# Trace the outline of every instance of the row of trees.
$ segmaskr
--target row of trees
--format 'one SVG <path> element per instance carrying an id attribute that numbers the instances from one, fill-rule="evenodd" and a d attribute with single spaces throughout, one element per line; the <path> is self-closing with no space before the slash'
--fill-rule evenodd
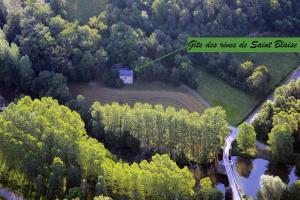
<path id="1" fill-rule="evenodd" d="M 261 110 L 258 114 L 254 119 L 252 123 L 257 133 L 260 140 L 266 141 L 270 144 L 271 150 L 274 160 L 284 162 L 286 159 L 288 154 L 292 153 L 295 145 L 299 144 L 300 140 L 299 133 L 300 135 L 300 111 L 299 107 L 300 103 L 300 79 L 295 81 L 291 81 L 288 85 L 284 85 L 276 89 L 274 96 L 274 101 L 269 101 L 264 104 Z"/>
<path id="2" fill-rule="evenodd" d="M 176 111 L 172 106 L 165 109 L 160 105 L 153 106 L 149 104 L 144 104 L 138 103 L 133 107 L 126 105 L 120 105 L 116 103 L 109 105 L 101 105 L 98 101 L 91 106 L 92 122 L 94 127 L 104 126 L 105 134 L 113 134 L 122 135 L 128 132 L 140 141 L 143 148 L 148 149 L 153 148 L 163 152 L 169 152 L 173 155 L 179 155 L 183 154 L 188 160 L 194 161 L 200 163 L 208 163 L 212 162 L 219 148 L 223 146 L 224 139 L 229 130 L 224 110 L 219 107 L 208 109 L 201 115 L 195 112 L 191 113 L 185 110 Z"/>
<path id="3" fill-rule="evenodd" d="M 22 193 L 28 198 L 60 199 L 67 195 L 70 199 L 78 197 L 82 199 L 90 199 L 97 195 L 108 195 L 116 199 L 154 199 L 193 199 L 195 195 L 194 189 L 195 181 L 187 168 L 180 169 L 167 155 L 155 155 L 150 162 L 146 161 L 130 164 L 115 161 L 114 156 L 100 143 L 94 139 L 87 137 L 83 122 L 78 114 L 64 106 L 59 105 L 57 101 L 50 98 L 45 98 L 33 100 L 29 97 L 24 97 L 16 103 L 11 103 L 0 115 L 0 155 L 1 171 L 0 179 L 2 184 Z"/>

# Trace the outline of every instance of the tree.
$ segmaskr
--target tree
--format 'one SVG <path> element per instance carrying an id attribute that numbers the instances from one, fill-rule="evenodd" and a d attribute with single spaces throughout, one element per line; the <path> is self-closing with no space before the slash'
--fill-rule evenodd
<path id="1" fill-rule="evenodd" d="M 196 199 L 206 200 L 222 200 L 223 198 L 223 194 L 219 191 L 213 187 L 213 184 L 210 178 L 208 177 L 207 177 L 200 180 L 200 190 L 198 194 L 197 195 Z"/>
<path id="2" fill-rule="evenodd" d="M 297 181 L 290 186 L 289 185 L 288 191 L 288 195 L 287 200 L 299 200 L 300 198 L 300 182 L 299 180 Z"/>
<path id="3" fill-rule="evenodd" d="M 267 175 L 262 175 L 260 179 L 260 189 L 257 196 L 258 196 L 258 199 L 265 200 L 280 200 L 281 197 L 286 188 L 286 186 L 279 177 L 275 177 Z"/>
<path id="4" fill-rule="evenodd" d="M 268 143 L 270 146 L 271 153 L 274 161 L 279 162 L 285 162 L 290 155 L 293 151 L 293 147 L 294 139 L 292 136 L 292 132 L 291 128 L 288 125 L 284 124 L 282 125 L 276 125 L 276 126 L 272 128 L 270 135 L 269 133 L 269 138 Z"/>
<path id="5" fill-rule="evenodd" d="M 200 117 L 199 113 L 190 113 L 183 109 L 177 112 L 175 108 L 171 107 L 163 108 L 160 104 L 154 107 L 149 104 L 142 104 L 138 103 L 132 108 L 127 105 L 122 105 L 115 103 L 111 105 L 101 105 L 98 101 L 91 106 L 91 113 L 93 120 L 93 129 L 97 130 L 104 125 L 106 135 L 113 134 L 118 137 L 129 132 L 134 137 L 140 141 L 142 147 L 148 149 L 154 148 L 158 149 L 162 149 L 171 153 L 176 157 L 183 153 L 188 159 L 202 163 L 209 163 L 213 161 L 220 147 L 223 146 L 224 139 L 228 132 L 228 123 L 226 119 L 225 111 L 220 107 L 208 109 Z"/>
<path id="6" fill-rule="evenodd" d="M 122 22 L 118 23 L 111 26 L 110 32 L 110 36 L 108 40 L 107 50 L 108 50 L 110 57 L 110 62 L 113 63 L 132 63 L 137 57 L 143 53 L 144 39 L 144 35 L 143 31 L 139 29 L 135 29 L 128 25 Z"/>
<path id="7" fill-rule="evenodd" d="M 42 197 L 45 193 L 46 192 L 45 189 L 46 189 L 45 187 L 45 183 L 43 178 L 42 175 L 38 175 L 38 177 L 37 177 L 35 185 L 36 185 L 36 192 L 37 190 L 36 197 L 37 199 L 41 199 L 39 198 Z"/>
<path id="8" fill-rule="evenodd" d="M 20 81 L 20 86 L 24 92 L 30 92 L 32 83 L 33 80 L 35 75 L 33 70 L 32 69 L 32 65 L 31 61 L 27 55 L 26 56 L 22 56 L 20 60 L 20 67 L 19 71 Z"/>
<path id="9" fill-rule="evenodd" d="M 39 24 L 36 24 L 32 27 L 28 27 L 29 30 L 23 31 L 27 33 L 27 34 L 23 36 L 20 40 L 20 48 L 23 53 L 29 56 L 33 64 L 33 69 L 36 71 L 48 70 L 52 68 L 51 55 L 52 49 L 56 42 L 55 38 L 52 35 L 49 29 L 50 28 L 46 26 L 42 23 L 37 23 Z"/>
<path id="10" fill-rule="evenodd" d="M 105 180 L 103 176 L 99 176 L 98 179 L 96 186 L 96 196 L 102 195 L 106 195 L 108 194 L 106 181 Z"/>
<path id="11" fill-rule="evenodd" d="M 241 63 L 238 70 L 238 76 L 242 81 L 246 76 L 247 78 L 250 74 L 251 76 L 251 74 L 254 69 L 254 63 L 253 65 L 252 61 L 246 61 L 242 63 Z"/>
<path id="12" fill-rule="evenodd" d="M 83 199 L 88 199 L 89 197 L 89 187 L 86 179 L 83 179 L 80 186 L 81 192 L 80 192 L 82 200 Z"/>
<path id="13" fill-rule="evenodd" d="M 7 22 L 4 27 L 4 31 L 7 39 L 9 42 L 15 42 L 17 35 L 21 33 L 21 15 L 20 11 L 16 10 L 15 12 L 11 12 L 7 17 Z"/>
<path id="14" fill-rule="evenodd" d="M 44 194 L 43 184 L 41 182 L 48 180 L 48 196 L 52 198 L 56 195 L 60 195 L 62 189 L 65 164 L 68 168 L 72 165 L 78 164 L 76 163 L 79 152 L 77 142 L 85 137 L 85 132 L 84 125 L 78 114 L 70 110 L 64 106 L 60 106 L 57 101 L 50 98 L 43 98 L 40 100 L 33 100 L 29 97 L 24 97 L 16 103 L 11 103 L 0 115 L 1 132 L 0 137 L 0 153 L 5 161 L 6 165 L 11 166 L 15 169 L 20 171 L 31 185 L 35 184 L 39 195 Z M 15 159 L 10 159 L 13 155 Z M 12 134 L 12 129 L 15 134 Z M 10 141 L 16 141 L 13 143 Z"/>
<path id="15" fill-rule="evenodd" d="M 50 4 L 54 12 L 58 15 L 60 15 L 64 17 L 67 15 L 66 10 L 67 3 L 66 0 L 50 0 Z"/>
<path id="16" fill-rule="evenodd" d="M 93 199 L 95 200 L 113 200 L 109 197 L 104 196 L 100 195 L 102 196 L 98 196 Z"/>
<path id="17" fill-rule="evenodd" d="M 246 123 L 244 123 L 239 126 L 238 131 L 237 143 L 239 148 L 243 150 L 243 152 L 248 153 L 252 150 L 255 149 L 256 143 L 256 134 L 254 129 L 253 126 Z"/>
<path id="18" fill-rule="evenodd" d="M 253 71 L 252 75 L 247 78 L 247 82 L 249 87 L 251 91 L 256 93 L 257 94 L 263 94 L 265 91 L 267 87 L 267 84 L 270 79 L 270 75 L 268 70 L 266 66 L 262 65 L 263 66 L 259 66 Z"/>
<path id="19" fill-rule="evenodd" d="M 74 200 L 75 199 L 80 198 L 81 194 L 80 188 L 76 187 L 75 188 L 71 188 L 68 190 L 68 194 L 66 195 L 66 199 L 70 200 Z"/>
<path id="20" fill-rule="evenodd" d="M 70 99 L 70 93 L 68 88 L 66 84 L 67 82 L 65 77 L 61 74 L 51 72 L 47 71 L 43 71 L 39 73 L 39 74 L 33 81 L 31 89 L 33 93 L 38 95 L 40 97 L 47 96 L 55 98 L 63 102 L 65 102 Z"/>
<path id="21" fill-rule="evenodd" d="M 56 197 L 61 198 L 63 197 L 64 189 L 64 182 L 65 166 L 64 162 L 58 157 L 54 157 L 52 164 L 50 167 L 54 175 L 53 178 L 55 178 L 56 182 L 55 185 L 53 185 L 51 189 L 52 189 L 56 196 Z"/>
<path id="22" fill-rule="evenodd" d="M 14 43 L 10 44 L 6 41 L 5 36 L 2 30 L 0 28 L 0 51 L 1 49 L 0 56 L 1 61 L 0 66 L 0 81 L 4 87 L 9 88 L 17 86 L 19 84 L 17 84 L 19 80 L 18 73 L 18 67 L 20 58 L 20 54 L 18 46 Z"/>
<path id="23" fill-rule="evenodd" d="M 175 86 L 178 86 L 180 83 L 180 73 L 178 69 L 177 68 L 173 68 L 170 77 L 171 75 L 170 79 L 171 83 Z"/>

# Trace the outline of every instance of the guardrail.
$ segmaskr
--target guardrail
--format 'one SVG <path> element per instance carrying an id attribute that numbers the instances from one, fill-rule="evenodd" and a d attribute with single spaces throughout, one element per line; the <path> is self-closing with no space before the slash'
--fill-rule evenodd
<path id="1" fill-rule="evenodd" d="M 230 155 L 230 150 L 232 146 L 232 142 L 236 139 L 236 135 L 237 136 L 235 131 L 237 131 L 236 128 L 232 127 L 230 127 L 231 132 L 225 137 L 225 143 L 223 155 L 223 159 L 225 167 L 226 172 L 228 179 L 233 195 L 233 200 L 242 200 L 242 197 L 241 190 L 238 185 L 236 180 L 235 177 L 234 173 L 232 160 L 229 159 Z"/>

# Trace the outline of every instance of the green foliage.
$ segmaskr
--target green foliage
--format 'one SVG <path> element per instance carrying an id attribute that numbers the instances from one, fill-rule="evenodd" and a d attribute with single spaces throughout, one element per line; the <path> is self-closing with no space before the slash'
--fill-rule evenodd
<path id="1" fill-rule="evenodd" d="M 269 135 L 269 142 L 272 133 L 272 144 L 275 144 L 274 148 L 277 149 L 275 146 L 279 147 L 280 144 L 275 145 L 276 141 L 280 139 L 281 136 L 273 132 L 285 132 L 283 137 L 286 138 L 287 146 L 286 150 L 282 147 L 284 153 L 292 152 L 294 150 L 289 146 L 293 146 L 294 141 L 297 145 L 299 141 L 299 134 L 300 114 L 299 103 L 300 93 L 299 91 L 300 79 L 295 81 L 291 81 L 288 85 L 284 85 L 276 89 L 273 102 L 269 101 L 264 104 L 261 110 L 255 118 L 254 117 L 253 125 L 260 139 L 266 141 Z M 277 141 L 282 144 L 285 141 Z M 282 159 L 285 155 L 281 155 Z M 272 152 L 276 154 L 278 153 Z"/>
<path id="2" fill-rule="evenodd" d="M 52 197 L 55 195 L 61 195 L 65 166 L 67 169 L 71 165 L 78 165 L 78 141 L 85 137 L 84 125 L 78 114 L 69 110 L 68 108 L 61 106 L 55 101 L 50 98 L 43 98 L 40 100 L 32 100 L 28 97 L 19 100 L 17 104 L 11 103 L 0 116 L 1 132 L 0 136 L 1 140 L 1 144 L 0 153 L 4 162 L 8 167 L 12 167 L 21 172 L 26 177 L 30 184 L 39 183 L 48 179 L 49 185 L 48 195 Z M 39 184 L 39 195 L 45 191 Z M 16 159 L 9 159 L 13 156 Z M 38 178 L 36 182 L 34 180 Z"/>
<path id="3" fill-rule="evenodd" d="M 33 80 L 32 85 L 32 91 L 39 91 L 38 94 L 39 97 L 47 96 L 59 99 L 60 101 L 65 102 L 70 99 L 70 96 L 69 89 L 66 84 L 67 82 L 65 77 L 60 74 L 55 73 L 46 71 L 43 71 L 39 73 L 39 75 Z"/>
<path id="4" fill-rule="evenodd" d="M 93 199 L 95 200 L 113 200 L 109 197 L 107 197 L 100 195 L 102 196 L 98 196 Z"/>
<path id="5" fill-rule="evenodd" d="M 126 163 L 114 161 L 113 157 L 104 146 L 96 140 L 86 136 L 84 125 L 78 113 L 72 111 L 66 107 L 59 105 L 57 101 L 50 98 L 45 98 L 33 100 L 29 97 L 24 97 L 16 103 L 11 103 L 0 115 L 0 148 L 1 174 L 7 174 L 7 180 L 0 179 L 1 183 L 7 184 L 11 181 L 16 185 L 21 187 L 23 195 L 28 195 L 29 199 L 33 198 L 44 197 L 48 199 L 63 198 L 68 190 L 67 198 L 72 198 L 79 195 L 83 199 L 90 199 L 99 194 L 108 194 L 117 199 L 159 199 L 166 200 L 176 198 L 193 199 L 195 182 L 187 167 L 181 169 L 166 155 L 155 155 L 150 162 L 144 161 L 138 164 L 134 163 L 130 165 Z M 19 173 L 22 178 L 15 180 Z M 81 178 L 80 193 L 78 188 Z M 74 187 L 78 189 L 69 189 Z"/>
<path id="6" fill-rule="evenodd" d="M 248 153 L 252 150 L 254 149 L 255 151 L 256 141 L 256 134 L 254 129 L 253 126 L 246 123 L 244 123 L 240 125 L 238 129 L 238 133 L 237 142 L 238 146 L 243 152 Z"/>
<path id="7" fill-rule="evenodd" d="M 143 161 L 139 164 L 135 163 L 129 165 L 126 163 L 117 163 L 113 164 L 112 161 L 106 162 L 102 165 L 104 171 L 107 171 L 105 179 L 107 180 L 108 188 L 110 188 L 114 198 L 121 195 L 130 199 L 141 200 L 152 200 L 160 199 L 164 200 L 175 199 L 192 199 L 194 192 L 193 188 L 195 185 L 195 181 L 192 176 L 187 167 L 181 169 L 166 155 L 153 155 L 151 162 Z"/>
<path id="8" fill-rule="evenodd" d="M 98 179 L 96 186 L 96 196 L 101 195 L 107 195 L 108 191 L 107 190 L 107 185 L 105 179 L 104 180 L 103 176 L 99 176 Z"/>
<path id="9" fill-rule="evenodd" d="M 267 175 L 262 175 L 260 179 L 260 189 L 257 195 L 258 199 L 263 200 L 280 200 L 281 197 L 286 188 L 286 186 L 279 177 L 275 177 Z"/>
<path id="10" fill-rule="evenodd" d="M 300 198 L 300 182 L 299 180 L 297 181 L 288 187 L 287 193 L 287 197 L 284 197 L 288 200 L 299 200 Z"/>
<path id="11" fill-rule="evenodd" d="M 70 188 L 68 191 L 67 196 L 66 194 L 66 199 L 71 200 L 78 198 L 82 195 L 81 194 L 80 188 L 76 187 L 74 188 Z"/>
<path id="12" fill-rule="evenodd" d="M 251 61 L 245 61 L 239 64 L 237 59 L 231 54 L 213 54 L 212 56 L 204 55 L 208 60 L 208 64 L 204 66 L 208 71 L 217 76 L 221 78 L 234 87 L 241 89 L 252 94 L 258 95 L 264 95 L 268 90 L 270 79 L 270 75 L 269 71 L 267 67 L 263 65 L 259 66 L 255 66 L 255 63 Z"/>
<path id="13" fill-rule="evenodd" d="M 270 132 L 268 143 L 270 146 L 271 153 L 274 161 L 279 162 L 285 162 L 290 154 L 293 153 L 293 147 L 294 139 L 292 136 L 292 131 L 290 127 L 288 125 L 284 124 L 285 125 L 276 125 L 276 126 L 272 128 L 271 133 Z"/>
<path id="14" fill-rule="evenodd" d="M 198 199 L 205 200 L 222 200 L 224 198 L 223 193 L 214 188 L 211 179 L 208 177 L 207 177 L 200 180 L 200 187 L 201 187 L 199 192 L 196 198 L 198 200 Z"/>
<path id="15" fill-rule="evenodd" d="M 92 123 L 95 128 L 104 125 L 105 133 L 119 135 L 125 134 L 127 130 L 135 137 L 139 139 L 143 148 L 149 149 L 154 148 L 163 151 L 167 151 L 172 154 L 179 155 L 182 153 L 190 160 L 202 163 L 208 163 L 213 161 L 216 153 L 223 144 L 224 139 L 228 132 L 228 124 L 225 119 L 226 117 L 225 112 L 219 107 L 207 109 L 201 117 L 198 113 L 190 113 L 185 110 L 176 111 L 174 107 L 168 107 L 165 109 L 160 105 L 153 106 L 148 104 L 142 104 L 138 103 L 132 108 L 127 105 L 121 105 L 114 103 L 111 105 L 102 105 L 97 102 L 92 105 L 91 112 L 93 119 Z"/>
<path id="16" fill-rule="evenodd" d="M 32 69 L 32 65 L 31 61 L 28 56 L 22 56 L 20 60 L 20 69 L 19 73 L 20 79 L 20 87 L 21 87 L 23 91 L 27 92 L 31 90 L 31 85 L 34 78 L 34 71 Z"/>
<path id="17" fill-rule="evenodd" d="M 17 77 L 18 71 L 18 65 L 20 57 L 20 54 L 19 49 L 16 44 L 12 43 L 13 44 L 10 44 L 6 41 L 5 36 L 2 30 L 0 28 L 0 57 L 1 61 L 0 66 L 0 83 L 5 86 L 9 88 L 17 85 L 18 83 L 18 75 Z"/>

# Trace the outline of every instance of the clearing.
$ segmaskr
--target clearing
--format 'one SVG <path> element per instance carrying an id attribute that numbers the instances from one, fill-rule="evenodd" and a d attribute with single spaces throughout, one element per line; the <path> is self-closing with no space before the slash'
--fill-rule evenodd
<path id="1" fill-rule="evenodd" d="M 70 91 L 74 95 L 84 95 L 90 104 L 95 101 L 99 101 L 103 104 L 108 104 L 113 102 L 126 103 L 132 106 L 137 102 L 148 103 L 153 104 L 161 104 L 166 107 L 167 106 L 172 106 L 178 109 L 184 108 L 190 111 L 195 112 L 203 113 L 206 107 L 200 103 L 197 98 L 192 95 L 186 91 L 183 87 L 174 87 L 166 84 L 154 82 L 155 83 L 136 82 L 135 84 L 126 86 L 120 89 L 114 89 L 106 87 L 101 84 L 97 82 L 90 82 L 89 84 L 85 83 L 75 83 L 69 84 Z"/>
<path id="2" fill-rule="evenodd" d="M 68 15 L 71 20 L 77 20 L 81 23 L 85 23 L 88 22 L 89 18 L 94 17 L 92 16 L 97 16 L 103 11 L 104 11 L 108 2 L 107 0 L 68 0 L 67 3 L 67 9 Z"/>
<path id="3" fill-rule="evenodd" d="M 213 106 L 222 106 L 226 111 L 228 120 L 232 125 L 236 125 L 243 121 L 252 111 L 265 97 L 261 97 L 259 98 L 249 94 L 239 89 L 235 88 L 231 86 L 227 83 L 219 78 L 205 71 L 204 69 L 200 68 L 198 71 L 198 78 L 199 86 L 197 89 L 200 95 L 207 99 Z M 255 64 L 262 65 L 262 64 L 267 66 L 271 74 L 271 80 L 269 86 L 270 91 L 280 84 L 288 75 L 291 72 L 300 64 L 300 58 L 297 54 L 293 53 L 278 53 L 270 54 L 264 53 L 250 54 L 246 54 L 238 53 L 235 55 L 241 62 L 247 60 L 251 60 L 255 62 Z"/>

